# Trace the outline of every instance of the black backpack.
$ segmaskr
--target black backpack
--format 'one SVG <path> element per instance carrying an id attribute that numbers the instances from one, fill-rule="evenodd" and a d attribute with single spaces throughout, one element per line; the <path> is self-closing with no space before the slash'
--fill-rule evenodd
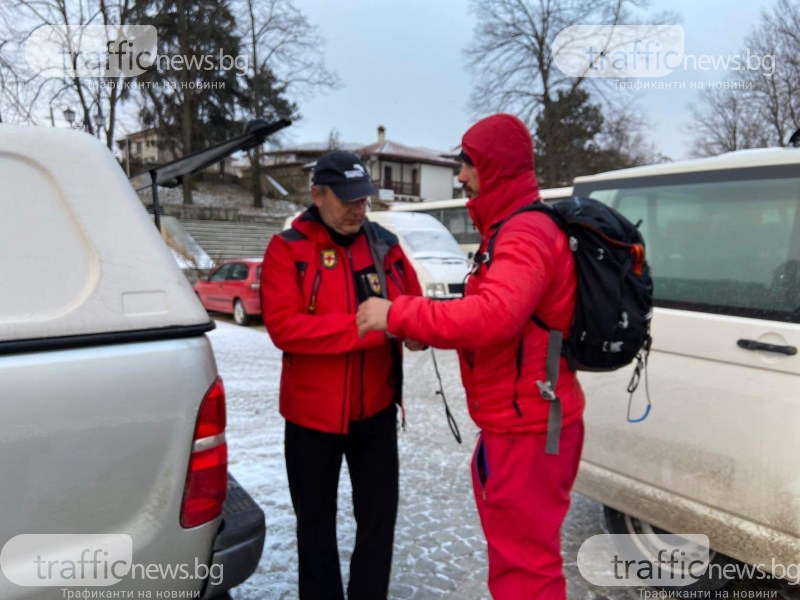
<path id="1" fill-rule="evenodd" d="M 547 453 L 557 454 L 562 409 L 555 392 L 560 354 L 565 355 L 572 369 L 588 371 L 614 371 L 637 359 L 637 365 L 628 391 L 633 394 L 648 356 L 651 340 L 649 332 L 653 305 L 653 285 L 648 264 L 645 260 L 645 243 L 638 229 L 617 211 L 594 199 L 574 197 L 547 204 L 540 201 L 522 207 L 499 224 L 490 238 L 486 252 L 475 257 L 476 262 L 490 264 L 496 238 L 504 223 L 520 214 L 528 212 L 544 212 L 566 233 L 574 256 L 577 273 L 577 293 L 575 314 L 567 340 L 562 342 L 562 332 L 552 329 L 534 314 L 531 319 L 550 333 L 547 362 L 547 382 L 537 382 L 541 396 L 551 402 L 548 432 Z M 518 377 L 522 363 L 517 360 Z"/>

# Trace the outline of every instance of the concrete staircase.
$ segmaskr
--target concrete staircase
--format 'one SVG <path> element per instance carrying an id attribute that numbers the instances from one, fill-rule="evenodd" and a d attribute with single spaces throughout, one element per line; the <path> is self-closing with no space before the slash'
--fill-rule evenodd
<path id="1" fill-rule="evenodd" d="M 277 219 L 252 222 L 202 220 L 181 219 L 180 222 L 183 227 L 211 258 L 216 261 L 234 258 L 261 258 L 272 235 L 282 231 L 283 219 Z"/>

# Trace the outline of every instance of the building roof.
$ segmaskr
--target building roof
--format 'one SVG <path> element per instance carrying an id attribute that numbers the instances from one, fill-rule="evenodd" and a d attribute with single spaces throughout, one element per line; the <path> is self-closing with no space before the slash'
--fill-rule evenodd
<path id="1" fill-rule="evenodd" d="M 421 162 L 451 167 L 456 167 L 459 163 L 454 160 L 443 157 L 440 152 L 426 148 L 414 147 L 407 146 L 388 140 L 359 148 L 358 152 L 363 157 L 373 156 L 385 159 L 393 159 L 408 162 Z"/>
<path id="2" fill-rule="evenodd" d="M 367 145 L 352 143 L 341 143 L 338 149 L 355 153 L 364 158 L 374 157 L 379 159 L 410 163 L 422 163 L 450 167 L 458 167 L 459 163 L 452 154 L 424 147 L 411 147 L 385 139 L 385 128 L 380 127 L 378 131 L 378 142 Z M 315 155 L 321 155 L 331 150 L 327 142 L 311 142 L 268 152 L 265 154 L 274 155 L 298 154 Z M 313 165 L 313 161 L 303 166 L 303 169 Z"/>
<path id="3" fill-rule="evenodd" d="M 328 142 L 311 142 L 294 146 L 274 150 L 266 152 L 266 154 L 278 155 L 285 154 L 312 154 L 316 153 L 323 154 L 331 150 Z M 337 149 L 352 152 L 358 152 L 363 146 L 363 144 L 357 143 L 341 143 Z"/>
<path id="4" fill-rule="evenodd" d="M 143 130 L 142 130 L 128 134 L 124 137 L 116 140 L 118 143 L 123 142 L 123 144 L 126 139 L 132 141 L 139 139 L 145 139 L 154 136 L 158 135 L 157 128 L 148 128 Z"/>

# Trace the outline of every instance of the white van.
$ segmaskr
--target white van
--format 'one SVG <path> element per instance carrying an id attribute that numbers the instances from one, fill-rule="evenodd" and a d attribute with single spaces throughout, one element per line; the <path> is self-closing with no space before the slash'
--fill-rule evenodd
<path id="1" fill-rule="evenodd" d="M 466 205 L 469 199 L 465 197 L 435 201 L 427 201 L 416 203 L 394 203 L 391 208 L 391 212 L 417 212 L 431 215 L 443 224 L 453 236 L 470 259 L 477 252 L 480 242 L 480 234 L 473 224 Z M 539 190 L 541 198 L 546 201 L 554 201 L 570 197 L 572 193 L 572 187 L 562 187 Z"/>
<path id="2" fill-rule="evenodd" d="M 369 212 L 367 216 L 369 220 L 379 224 L 397 236 L 401 247 L 415 270 L 424 295 L 436 299 L 449 299 L 463 297 L 466 277 L 469 271 L 470 263 L 451 233 L 436 219 L 429 215 L 415 212 L 395 213 L 388 211 L 381 212 Z"/>
<path id="3" fill-rule="evenodd" d="M 471 263 L 448 230 L 436 219 L 426 214 L 406 212 L 402 214 L 395 214 L 390 211 L 371 211 L 366 214 L 368 219 L 379 224 L 397 236 L 401 247 L 415 270 L 424 295 L 436 299 L 450 299 L 463 297 L 465 282 Z M 298 212 L 284 220 L 283 229 L 290 229 L 295 218 L 302 213 Z"/>
<path id="4" fill-rule="evenodd" d="M 735 152 L 711 158 L 621 170 L 575 179 L 575 196 L 595 198 L 615 208 L 639 226 L 647 244 L 646 253 L 654 275 L 655 301 L 648 380 L 640 385 L 630 410 L 633 417 L 644 414 L 647 388 L 653 405 L 649 418 L 638 424 L 626 422 L 628 372 L 579 375 L 586 391 L 586 441 L 576 490 L 606 505 L 607 522 L 613 533 L 673 531 L 708 535 L 712 550 L 794 581 L 799 576 L 780 568 L 798 564 L 800 553 L 800 361 L 797 350 L 800 345 L 800 149 L 764 149 Z"/>

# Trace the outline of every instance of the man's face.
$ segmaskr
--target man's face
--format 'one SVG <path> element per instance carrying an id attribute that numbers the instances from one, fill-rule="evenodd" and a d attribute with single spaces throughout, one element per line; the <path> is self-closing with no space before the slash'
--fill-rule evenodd
<path id="1" fill-rule="evenodd" d="M 479 189 L 479 182 L 478 173 L 476 167 L 465 162 L 463 162 L 459 173 L 458 180 L 462 185 L 467 197 L 471 199 L 478 195 Z"/>
<path id="2" fill-rule="evenodd" d="M 341 201 L 330 188 L 313 186 L 311 190 L 312 200 L 319 210 L 321 218 L 326 225 L 338 233 L 344 235 L 351 235 L 357 233 L 364 224 L 367 207 L 367 199 L 363 198 L 346 203 Z"/>

